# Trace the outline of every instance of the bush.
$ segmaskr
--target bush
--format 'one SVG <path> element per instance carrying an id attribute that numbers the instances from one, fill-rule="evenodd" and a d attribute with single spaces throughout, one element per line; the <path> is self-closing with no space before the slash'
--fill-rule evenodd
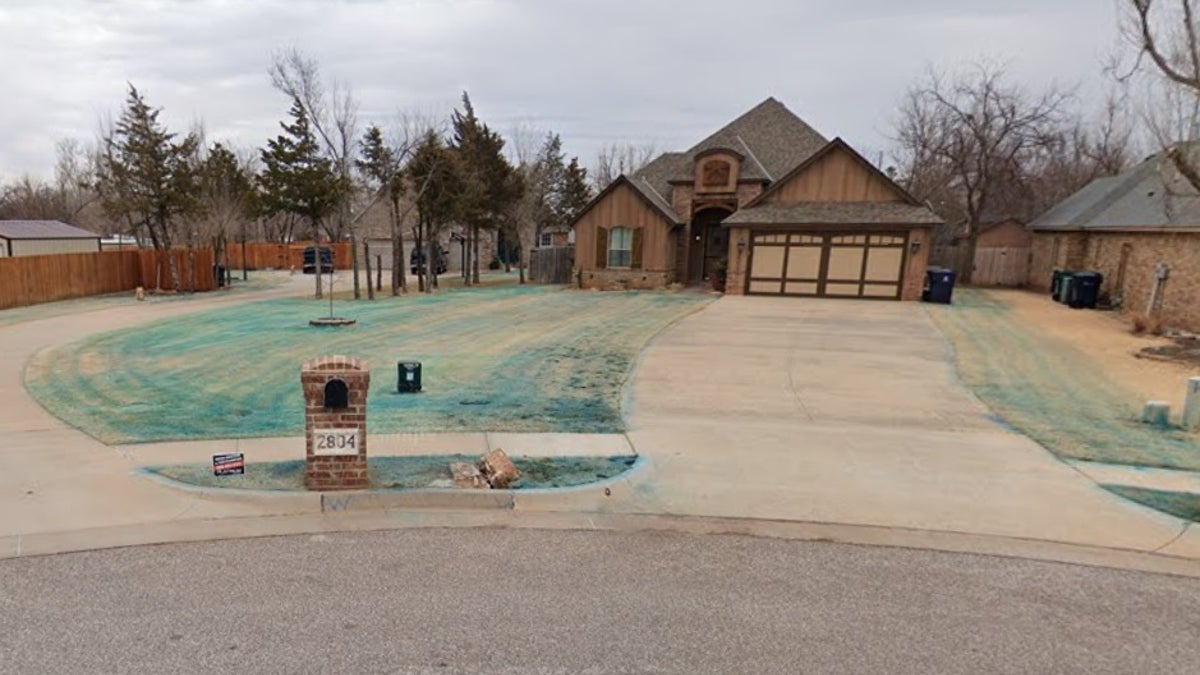
<path id="1" fill-rule="evenodd" d="M 1134 334 L 1142 334 L 1146 333 L 1157 336 L 1161 336 L 1164 331 L 1164 326 L 1161 317 L 1153 314 L 1139 313 L 1135 313 L 1131 315 L 1131 329 Z"/>

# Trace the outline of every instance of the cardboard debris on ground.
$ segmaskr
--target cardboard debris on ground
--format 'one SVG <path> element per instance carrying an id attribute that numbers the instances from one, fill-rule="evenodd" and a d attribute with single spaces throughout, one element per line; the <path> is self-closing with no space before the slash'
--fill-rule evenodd
<path id="1" fill-rule="evenodd" d="M 487 480 L 476 465 L 463 462 L 455 462 L 450 465 L 451 472 L 453 476 L 453 483 L 455 488 L 480 489 L 488 489 L 490 486 Z"/>
<path id="2" fill-rule="evenodd" d="M 493 489 L 505 489 L 520 476 L 519 472 L 513 463 L 502 449 L 498 448 L 486 454 L 478 464 L 478 468 Z"/>

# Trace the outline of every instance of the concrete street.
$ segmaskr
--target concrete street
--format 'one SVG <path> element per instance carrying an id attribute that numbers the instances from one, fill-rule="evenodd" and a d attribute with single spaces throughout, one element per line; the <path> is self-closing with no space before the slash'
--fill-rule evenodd
<path id="1" fill-rule="evenodd" d="M 1193 671 L 1200 652 L 1195 636 L 1200 608 L 1200 580 L 993 557 L 712 535 L 436 529 L 298 536 L 136 548 L 0 561 L 0 671 L 21 673 L 114 672 L 677 673 L 1117 673 Z"/>

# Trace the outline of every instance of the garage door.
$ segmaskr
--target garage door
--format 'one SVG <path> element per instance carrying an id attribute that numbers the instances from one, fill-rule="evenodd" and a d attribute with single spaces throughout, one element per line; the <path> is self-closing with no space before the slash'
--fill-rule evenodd
<path id="1" fill-rule="evenodd" d="M 889 233 L 832 234 L 791 233 L 753 233 L 748 293 L 762 295 L 895 299 L 900 299 L 906 235 Z"/>

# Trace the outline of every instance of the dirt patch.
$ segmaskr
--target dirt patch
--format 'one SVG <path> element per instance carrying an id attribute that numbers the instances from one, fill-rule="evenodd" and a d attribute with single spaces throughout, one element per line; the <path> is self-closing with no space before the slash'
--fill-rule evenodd
<path id="1" fill-rule="evenodd" d="M 1171 344 L 1146 347 L 1135 354 L 1140 358 L 1162 361 L 1179 365 L 1188 368 L 1190 371 L 1200 373 L 1200 339 L 1194 336 L 1170 338 Z"/>
<path id="2" fill-rule="evenodd" d="M 1018 290 L 987 290 L 986 294 L 1004 304 L 1011 312 L 1014 318 L 1047 335 L 1062 340 L 1092 359 L 1093 365 L 1136 397 L 1138 406 L 1148 400 L 1163 400 L 1169 402 L 1176 413 L 1182 409 L 1187 379 L 1200 374 L 1200 360 L 1192 361 L 1141 358 L 1146 352 L 1174 346 L 1171 339 L 1156 336 L 1132 334 L 1128 317 L 1109 311 L 1073 310 L 1052 300 L 1044 294 Z"/>
<path id="3" fill-rule="evenodd" d="M 1174 429 L 1151 428 L 1138 422 L 1141 406 L 1151 393 L 1134 387 L 1163 387 L 1172 381 L 1180 391 L 1185 387 L 1177 366 L 1136 359 L 1130 343 L 1142 339 L 1120 332 L 1119 323 L 1098 312 L 1074 311 L 1031 294 L 960 289 L 952 306 L 929 306 L 929 314 L 953 345 L 960 378 L 1003 420 L 1061 457 L 1080 460 L 1200 471 L 1200 437 Z"/>

